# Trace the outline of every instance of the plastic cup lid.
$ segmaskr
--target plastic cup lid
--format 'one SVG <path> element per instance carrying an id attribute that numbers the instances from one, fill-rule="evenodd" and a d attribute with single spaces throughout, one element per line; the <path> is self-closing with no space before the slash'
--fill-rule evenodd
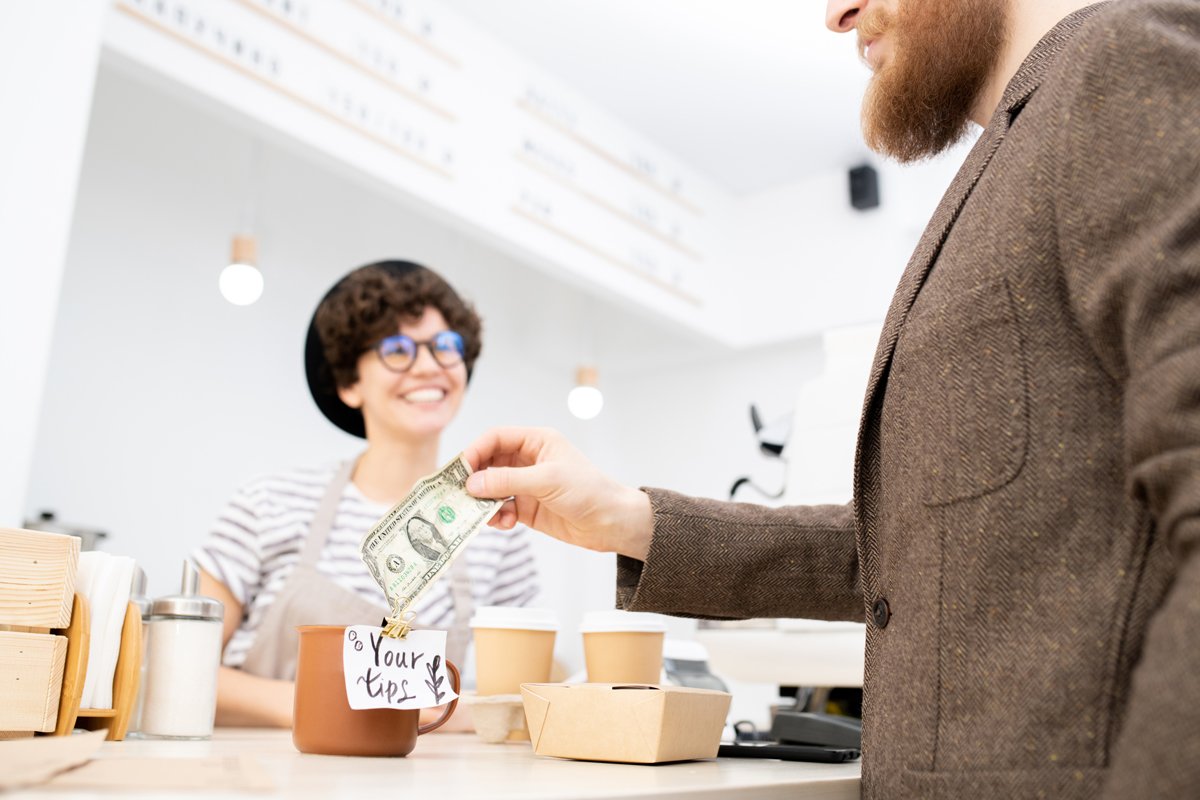
<path id="1" fill-rule="evenodd" d="M 658 615 L 647 613 L 608 610 L 606 611 L 594 611 L 585 613 L 580 629 L 581 633 L 628 632 L 666 633 L 667 628 L 665 621 Z"/>
<path id="2" fill-rule="evenodd" d="M 496 606 L 478 606 L 470 622 L 470 627 L 474 628 L 546 631 L 558 631 L 558 623 L 556 615 L 552 609 Z"/>

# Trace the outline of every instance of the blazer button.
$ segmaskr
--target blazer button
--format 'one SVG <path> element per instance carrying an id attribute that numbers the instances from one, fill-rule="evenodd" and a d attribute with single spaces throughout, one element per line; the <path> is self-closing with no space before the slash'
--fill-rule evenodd
<path id="1" fill-rule="evenodd" d="M 873 605 L 872 612 L 873 620 L 877 627 L 881 629 L 886 628 L 890 619 L 890 609 L 887 600 L 883 598 L 878 598 Z"/>

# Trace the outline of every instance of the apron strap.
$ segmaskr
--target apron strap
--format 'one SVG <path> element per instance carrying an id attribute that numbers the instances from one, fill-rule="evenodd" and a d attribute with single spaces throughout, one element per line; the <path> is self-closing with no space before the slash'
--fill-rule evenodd
<path id="1" fill-rule="evenodd" d="M 291 571 L 263 616 L 242 666 L 245 671 L 255 675 L 288 680 L 294 679 L 296 663 L 298 635 L 294 627 L 298 624 L 311 624 L 321 618 L 312 613 L 331 614 L 330 621 L 346 620 L 364 624 L 377 619 L 373 605 L 317 573 L 316 565 L 330 534 L 338 506 L 358 459 L 356 456 L 340 465 L 318 504 L 305 541 L 301 548 L 301 559 Z"/>
<path id="2" fill-rule="evenodd" d="M 310 525 L 310 530 L 301 559 L 300 564 L 314 569 L 331 532 L 339 504 L 359 458 L 355 457 L 344 462 L 338 469 L 333 478 L 327 486 Z"/>

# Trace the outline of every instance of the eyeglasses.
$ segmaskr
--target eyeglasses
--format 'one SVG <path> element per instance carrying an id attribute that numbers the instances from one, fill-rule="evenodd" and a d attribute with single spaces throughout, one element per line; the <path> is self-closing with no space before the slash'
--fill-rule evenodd
<path id="1" fill-rule="evenodd" d="M 404 334 L 393 335 L 383 339 L 374 348 L 384 366 L 394 372 L 406 372 L 414 366 L 420 346 L 425 346 L 438 364 L 444 368 L 452 367 L 464 362 L 465 346 L 462 336 L 457 331 L 442 331 L 429 340 L 417 341 Z"/>
<path id="2" fill-rule="evenodd" d="M 461 365 L 466 348 L 462 341 L 462 335 L 456 331 L 443 331 L 420 343 L 411 336 L 407 336 L 402 333 L 383 339 L 374 348 L 384 366 L 394 372 L 409 372 L 423 343 L 440 367 L 452 367 Z"/>

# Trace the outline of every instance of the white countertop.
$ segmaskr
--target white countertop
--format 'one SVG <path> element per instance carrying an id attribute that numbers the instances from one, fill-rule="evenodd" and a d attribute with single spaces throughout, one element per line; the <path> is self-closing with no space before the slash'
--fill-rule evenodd
<path id="1" fill-rule="evenodd" d="M 131 774 L 144 759 L 225 758 L 245 757 L 260 765 L 275 787 L 272 792 L 203 791 L 199 786 L 188 790 L 132 792 L 133 783 L 105 791 L 56 788 L 50 785 L 6 795 L 6 800 L 33 800 L 129 797 L 234 797 L 345 798 L 349 800 L 386 796 L 422 796 L 448 800 L 460 798 L 630 799 L 637 798 L 787 798 L 791 800 L 859 800 L 860 763 L 826 764 L 749 759 L 722 759 L 650 766 L 569 761 L 535 756 L 528 744 L 484 744 L 472 734 L 436 733 L 421 737 L 414 752 L 405 758 L 350 758 L 299 754 L 293 747 L 289 730 L 219 729 L 210 742 L 135 740 L 102 743 L 97 759 L 135 759 L 129 764 Z"/>

